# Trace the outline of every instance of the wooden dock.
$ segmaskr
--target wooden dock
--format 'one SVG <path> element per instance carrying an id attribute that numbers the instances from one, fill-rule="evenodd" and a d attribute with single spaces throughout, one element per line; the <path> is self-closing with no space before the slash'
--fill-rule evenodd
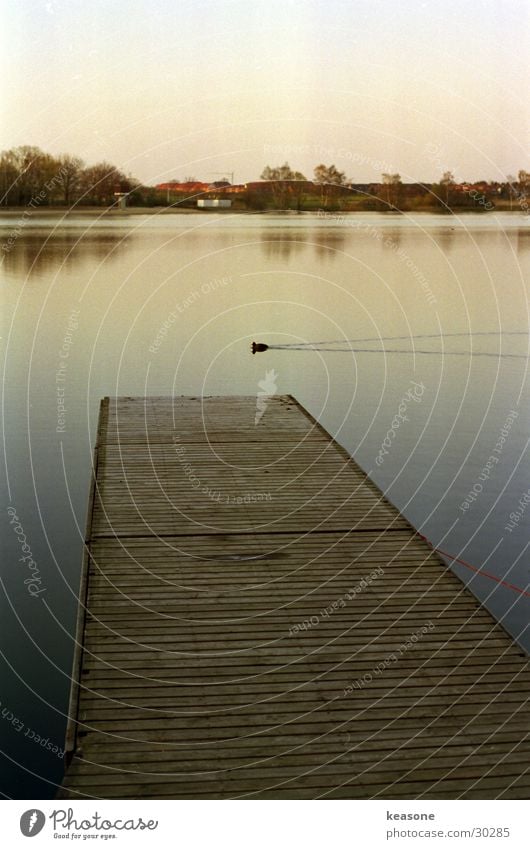
<path id="1" fill-rule="evenodd" d="M 70 759 L 59 798 L 213 799 L 528 798 L 530 789 L 529 663 L 523 653 L 351 459 L 291 396 L 274 396 L 256 425 L 256 397 L 104 399 L 101 407 L 87 533 L 67 742 Z"/>

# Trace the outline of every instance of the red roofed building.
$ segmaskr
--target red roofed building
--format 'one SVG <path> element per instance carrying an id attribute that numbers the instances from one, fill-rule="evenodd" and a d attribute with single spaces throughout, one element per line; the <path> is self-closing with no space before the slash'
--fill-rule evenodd
<path id="1" fill-rule="evenodd" d="M 171 181 L 155 185 L 156 190 L 175 192 L 179 193 L 183 192 L 190 193 L 201 193 L 210 190 L 210 184 L 198 181 L 190 181 L 182 183 Z"/>

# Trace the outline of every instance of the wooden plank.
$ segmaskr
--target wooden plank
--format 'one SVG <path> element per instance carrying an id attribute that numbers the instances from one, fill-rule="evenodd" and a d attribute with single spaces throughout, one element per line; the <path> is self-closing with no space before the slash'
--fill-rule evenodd
<path id="1" fill-rule="evenodd" d="M 103 399 L 100 406 L 97 438 L 93 453 L 91 479 L 87 509 L 85 538 L 78 596 L 78 605 L 74 643 L 74 650 L 72 662 L 71 681 L 65 738 L 65 759 L 67 764 L 71 761 L 76 743 L 76 720 L 78 716 L 83 643 L 86 618 L 90 558 L 89 553 L 90 537 L 96 493 L 98 466 L 99 447 L 102 433 L 106 430 L 108 418 L 108 399 Z"/>
<path id="2" fill-rule="evenodd" d="M 268 399 L 266 412 L 256 425 L 256 398 L 107 398 L 99 418 L 97 467 L 82 587 L 78 635 L 84 651 L 76 656 L 68 746 L 73 756 L 60 794 L 64 798 L 526 798 L 530 792 L 528 697 L 530 686 L 529 660 L 335 441 L 288 395 Z M 260 502 L 243 496 L 268 492 Z"/>

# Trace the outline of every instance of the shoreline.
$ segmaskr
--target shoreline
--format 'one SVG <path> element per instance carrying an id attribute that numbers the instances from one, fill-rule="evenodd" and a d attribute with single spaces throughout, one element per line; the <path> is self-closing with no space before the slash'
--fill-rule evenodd
<path id="1" fill-rule="evenodd" d="M 176 209 L 161 207 L 131 207 L 124 210 L 111 208 L 99 207 L 82 207 L 76 208 L 56 207 L 34 208 L 30 210 L 25 206 L 17 207 L 4 207 L 0 209 L 0 217 L 5 217 L 20 214 L 21 216 L 24 212 L 35 213 L 45 216 L 82 216 L 95 217 L 110 216 L 123 217 L 129 215 L 141 214 L 145 215 L 152 214 L 191 214 L 197 212 L 209 211 L 208 210 L 186 209 Z M 221 210 L 211 210 L 214 211 L 223 211 Z"/>
<path id="2" fill-rule="evenodd" d="M 495 208 L 487 211 L 475 208 L 467 207 L 452 210 L 421 208 L 410 210 L 381 211 L 369 210 L 345 210 L 335 209 L 293 210 L 268 209 L 264 210 L 240 209 L 213 209 L 157 207 L 130 207 L 124 210 L 100 207 L 65 208 L 63 207 L 29 208 L 21 207 L 4 207 L 0 209 L 0 218 L 36 214 L 40 216 L 61 217 L 80 216 L 78 217 L 121 218 L 138 215 L 191 215 L 195 214 L 208 215 L 212 214 L 233 215 L 274 215 L 293 216 L 306 215 L 326 217 L 368 215 L 379 216 L 383 215 L 394 216 L 412 215 L 445 216 L 449 218 L 454 215 L 471 214 L 487 215 L 493 213 L 515 215 L 523 214 L 520 209 Z"/>

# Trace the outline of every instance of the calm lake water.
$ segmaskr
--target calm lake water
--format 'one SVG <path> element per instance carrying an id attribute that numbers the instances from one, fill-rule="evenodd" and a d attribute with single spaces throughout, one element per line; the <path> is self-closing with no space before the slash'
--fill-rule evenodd
<path id="1" fill-rule="evenodd" d="M 79 576 L 92 451 L 100 399 L 105 395 L 256 394 L 270 369 L 279 394 L 292 393 L 348 450 L 406 516 L 435 545 L 490 575 L 456 564 L 455 571 L 521 645 L 528 648 L 529 597 L 522 594 L 529 581 L 529 394 L 528 282 L 530 278 L 530 220 L 519 214 L 449 216 L 364 214 L 339 218 L 310 215 L 191 214 L 56 218 L 34 214 L 4 254 L 1 269 L 5 363 L 4 432 L 7 478 L 3 501 L 1 749 L 3 794 L 14 798 L 51 797 L 62 774 L 62 758 L 50 748 L 63 743 Z M 356 351 L 274 351 L 251 358 L 248 348 L 253 338 L 279 345 L 321 340 L 365 340 L 350 344 Z M 6 244 L 20 216 L 0 217 L 0 245 Z M 32 557 L 40 572 L 37 597 L 31 597 L 31 568 L 22 556 Z M 13 510 L 28 542 L 23 552 L 13 529 Z M 420 399 L 410 399 L 415 382 Z"/>

